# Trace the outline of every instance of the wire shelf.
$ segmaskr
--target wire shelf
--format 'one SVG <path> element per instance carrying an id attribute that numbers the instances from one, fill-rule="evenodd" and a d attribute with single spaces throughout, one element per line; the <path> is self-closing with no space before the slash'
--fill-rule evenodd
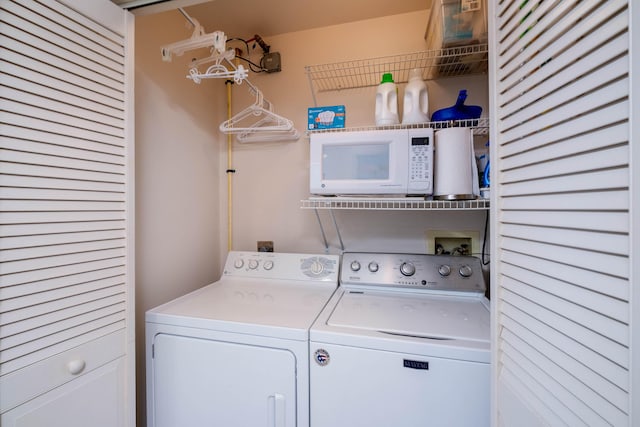
<path id="1" fill-rule="evenodd" d="M 301 201 L 301 209 L 354 210 L 488 210 L 491 202 L 487 199 L 465 200 L 452 201 L 446 200 L 427 200 L 420 198 L 380 198 L 358 197 L 311 197 Z"/>
<path id="2" fill-rule="evenodd" d="M 305 66 L 305 70 L 312 88 L 319 92 L 373 86 L 377 86 L 380 82 L 382 74 L 387 73 L 393 73 L 395 82 L 400 83 L 408 82 L 410 69 L 422 69 L 422 80 L 487 72 L 488 56 L 488 44 L 478 44 L 467 46 L 433 50 L 404 54 L 318 65 Z"/>
<path id="3" fill-rule="evenodd" d="M 417 129 L 428 128 L 441 129 L 451 127 L 468 127 L 473 129 L 475 135 L 489 135 L 489 130 L 490 122 L 489 118 L 482 117 L 477 119 L 475 119 L 428 122 L 413 124 L 402 124 L 382 126 L 365 126 L 341 128 L 333 128 L 314 130 L 307 130 L 307 135 L 318 133 L 333 133 L 359 131 L 386 130 L 395 129 Z"/>

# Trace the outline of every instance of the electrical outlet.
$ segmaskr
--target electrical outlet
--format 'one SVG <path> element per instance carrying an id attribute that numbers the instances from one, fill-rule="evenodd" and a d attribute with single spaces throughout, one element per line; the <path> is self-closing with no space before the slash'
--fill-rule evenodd
<path id="1" fill-rule="evenodd" d="M 427 248 L 427 254 L 434 254 L 469 255 L 480 254 L 480 249 L 479 232 L 475 231 L 458 231 L 436 230 L 429 230 L 426 232 Z"/>
<path id="2" fill-rule="evenodd" d="M 260 252 L 274 252 L 274 246 L 273 241 L 257 241 L 257 251 Z"/>

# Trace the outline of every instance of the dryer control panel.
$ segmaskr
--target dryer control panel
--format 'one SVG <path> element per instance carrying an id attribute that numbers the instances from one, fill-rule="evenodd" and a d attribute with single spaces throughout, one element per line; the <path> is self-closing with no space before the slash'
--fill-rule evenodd
<path id="1" fill-rule="evenodd" d="M 260 278 L 265 279 L 330 282 L 336 284 L 338 279 L 339 255 L 322 255 L 264 252 L 231 251 L 228 255 L 224 270 L 223 276 Z"/>
<path id="2" fill-rule="evenodd" d="M 479 293 L 485 293 L 486 287 L 480 259 L 470 256 L 458 256 L 415 254 L 399 254 L 354 252 L 343 254 L 340 280 L 340 284 L 344 286 L 360 286 L 391 287 L 400 289 L 462 292 Z"/>

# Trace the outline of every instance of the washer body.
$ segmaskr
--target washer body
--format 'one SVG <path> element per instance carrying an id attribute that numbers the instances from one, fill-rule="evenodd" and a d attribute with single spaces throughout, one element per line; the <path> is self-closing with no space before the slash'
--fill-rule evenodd
<path id="1" fill-rule="evenodd" d="M 444 426 L 451 427 L 481 427 L 490 425 L 490 306 L 484 295 L 485 287 L 480 264 L 477 258 L 397 254 L 345 253 L 342 259 L 340 286 L 310 330 L 310 347 L 311 427 L 345 427 L 359 425 L 371 427 L 401 426 L 406 427 Z"/>
<path id="2" fill-rule="evenodd" d="M 216 282 L 146 312 L 147 426 L 163 427 L 208 425 L 226 427 L 239 426 L 295 426 L 304 427 L 309 425 L 308 342 L 310 327 L 337 287 L 338 256 L 247 252 L 230 252 L 221 279 Z"/>

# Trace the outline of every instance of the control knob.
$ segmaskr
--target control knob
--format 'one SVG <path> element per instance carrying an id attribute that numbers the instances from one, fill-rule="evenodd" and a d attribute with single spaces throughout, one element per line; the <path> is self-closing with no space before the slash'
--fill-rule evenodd
<path id="1" fill-rule="evenodd" d="M 258 265 L 259 264 L 257 260 L 253 259 L 252 258 L 249 262 L 248 267 L 253 270 L 257 269 Z"/>
<path id="2" fill-rule="evenodd" d="M 403 262 L 400 267 L 400 272 L 405 276 L 412 276 L 415 272 L 415 267 L 412 263 L 408 262 Z"/>
<path id="3" fill-rule="evenodd" d="M 468 265 L 462 265 L 459 270 L 459 274 L 463 277 L 469 277 L 471 276 L 473 272 L 472 268 Z"/>
<path id="4" fill-rule="evenodd" d="M 320 262 L 319 261 L 315 261 L 311 264 L 310 269 L 311 273 L 315 275 L 318 275 L 322 273 L 324 269 L 324 265 Z"/>
<path id="5" fill-rule="evenodd" d="M 449 265 L 443 264 L 438 267 L 438 273 L 442 276 L 444 277 L 448 276 L 451 272 L 451 268 Z"/>
<path id="6" fill-rule="evenodd" d="M 377 262 L 373 261 L 368 264 L 368 270 L 373 273 L 377 272 L 379 270 L 379 266 Z"/>
<path id="7" fill-rule="evenodd" d="M 267 261 L 265 261 L 263 267 L 266 270 L 271 270 L 274 266 L 274 265 L 273 261 L 269 260 Z"/>
<path id="8" fill-rule="evenodd" d="M 239 269 L 243 267 L 244 265 L 244 261 L 241 259 L 239 258 L 234 261 L 234 267 L 237 269 Z"/>
<path id="9" fill-rule="evenodd" d="M 356 272 L 360 270 L 361 266 L 359 262 L 354 260 L 354 261 L 351 262 L 350 267 L 352 271 Z"/>

